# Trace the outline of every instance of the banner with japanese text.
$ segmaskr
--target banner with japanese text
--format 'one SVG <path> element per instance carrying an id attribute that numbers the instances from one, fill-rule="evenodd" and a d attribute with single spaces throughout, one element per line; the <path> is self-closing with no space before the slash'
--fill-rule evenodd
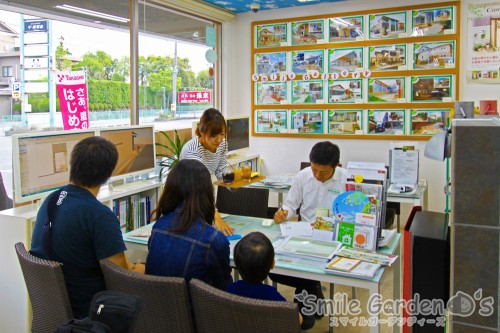
<path id="1" fill-rule="evenodd" d="M 180 103 L 210 103 L 211 101 L 211 92 L 209 91 L 180 91 L 182 92 L 178 92 L 178 98 L 177 102 Z"/>
<path id="2" fill-rule="evenodd" d="M 88 99 L 85 72 L 83 71 L 68 71 L 64 72 L 56 72 L 56 83 L 60 106 L 63 122 L 64 130 L 79 129 L 84 129 L 89 128 Z"/>
<path id="3" fill-rule="evenodd" d="M 467 70 L 466 77 L 468 82 L 473 83 L 500 83 L 500 2 L 491 2 L 489 3 L 472 3 L 468 5 L 468 32 L 467 55 Z"/>

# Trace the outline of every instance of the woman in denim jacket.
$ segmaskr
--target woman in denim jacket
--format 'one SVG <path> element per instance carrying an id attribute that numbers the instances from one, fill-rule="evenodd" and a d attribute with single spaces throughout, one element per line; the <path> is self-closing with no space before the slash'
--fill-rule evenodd
<path id="1" fill-rule="evenodd" d="M 213 187 L 208 169 L 201 162 L 191 159 L 186 159 L 180 161 L 170 172 L 156 210 L 153 212 L 156 221 L 148 244 L 149 252 L 146 265 L 146 274 L 165 276 L 183 277 L 188 281 L 193 278 L 197 278 L 218 288 L 224 290 L 232 280 L 230 273 L 229 256 L 230 251 L 229 242 L 222 232 L 212 226 L 215 211 Z"/>

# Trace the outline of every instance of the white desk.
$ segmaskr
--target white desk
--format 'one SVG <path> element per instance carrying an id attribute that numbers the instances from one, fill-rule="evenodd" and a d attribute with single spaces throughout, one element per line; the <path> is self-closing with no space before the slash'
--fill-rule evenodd
<path id="1" fill-rule="evenodd" d="M 380 293 L 381 281 L 386 269 L 381 269 L 372 280 L 367 280 L 330 274 L 323 272 L 324 263 L 317 262 L 306 260 L 300 260 L 300 265 L 295 264 L 287 257 L 276 255 L 276 264 L 272 272 L 284 275 L 311 279 L 328 283 L 334 283 L 354 287 L 368 289 L 370 297 Z M 271 227 L 261 227 L 262 219 L 249 217 L 237 216 L 229 216 L 224 219 L 232 226 L 235 227 L 235 232 L 239 234 L 244 235 L 252 231 L 260 231 L 264 233 L 272 240 L 281 234 L 279 227 L 276 223 Z M 142 253 L 135 253 L 144 263 L 147 255 L 147 238 L 131 238 L 126 234 L 124 238 L 128 249 Z M 400 261 L 400 257 L 393 266 L 394 277 L 393 280 L 393 299 L 397 300 L 401 299 L 400 282 L 400 274 L 401 270 Z M 382 252 L 400 255 L 400 235 L 397 234 L 392 246 L 381 251 Z M 379 315 L 375 314 L 370 314 L 367 320 L 378 323 Z M 380 332 L 380 328 L 378 324 L 370 328 L 370 333 L 376 333 Z M 393 332 L 399 332 L 400 327 L 397 325 L 393 325 Z M 237 242 L 238 241 L 231 241 L 231 250 Z M 230 264 L 234 266 L 234 261 Z"/>

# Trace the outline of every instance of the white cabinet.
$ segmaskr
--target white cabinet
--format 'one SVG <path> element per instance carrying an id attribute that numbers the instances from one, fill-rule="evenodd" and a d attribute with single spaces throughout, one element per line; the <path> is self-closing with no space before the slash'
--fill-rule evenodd
<path id="1" fill-rule="evenodd" d="M 30 332 L 31 322 L 31 311 L 29 303 L 29 299 L 21 269 L 13 245 L 18 242 L 23 242 L 26 247 L 30 247 L 32 231 L 36 220 L 36 215 L 39 207 L 36 203 L 28 205 L 0 211 L 0 253 L 2 253 L 2 268 L 1 281 L 2 289 L 0 303 L 0 326 L 2 332 Z M 113 210 L 115 200 L 119 200 L 135 195 L 142 197 L 149 196 L 153 207 L 155 206 L 161 192 L 162 184 L 155 181 L 137 181 L 114 188 L 112 192 L 106 187 L 102 188 L 98 195 L 98 199 Z"/>

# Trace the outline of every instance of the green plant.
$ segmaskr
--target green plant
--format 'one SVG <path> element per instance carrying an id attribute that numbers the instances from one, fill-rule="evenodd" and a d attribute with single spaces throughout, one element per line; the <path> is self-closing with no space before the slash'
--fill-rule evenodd
<path id="1" fill-rule="evenodd" d="M 166 139 L 166 144 L 157 142 L 156 145 L 158 147 L 162 147 L 166 153 L 157 153 L 156 157 L 162 159 L 158 162 L 158 166 L 160 166 L 159 179 L 160 179 L 172 168 L 179 162 L 180 158 L 180 154 L 183 147 L 187 143 L 187 139 L 181 140 L 178 134 L 177 130 L 174 129 L 174 137 L 172 140 L 165 132 L 161 131 L 159 133 Z"/>

